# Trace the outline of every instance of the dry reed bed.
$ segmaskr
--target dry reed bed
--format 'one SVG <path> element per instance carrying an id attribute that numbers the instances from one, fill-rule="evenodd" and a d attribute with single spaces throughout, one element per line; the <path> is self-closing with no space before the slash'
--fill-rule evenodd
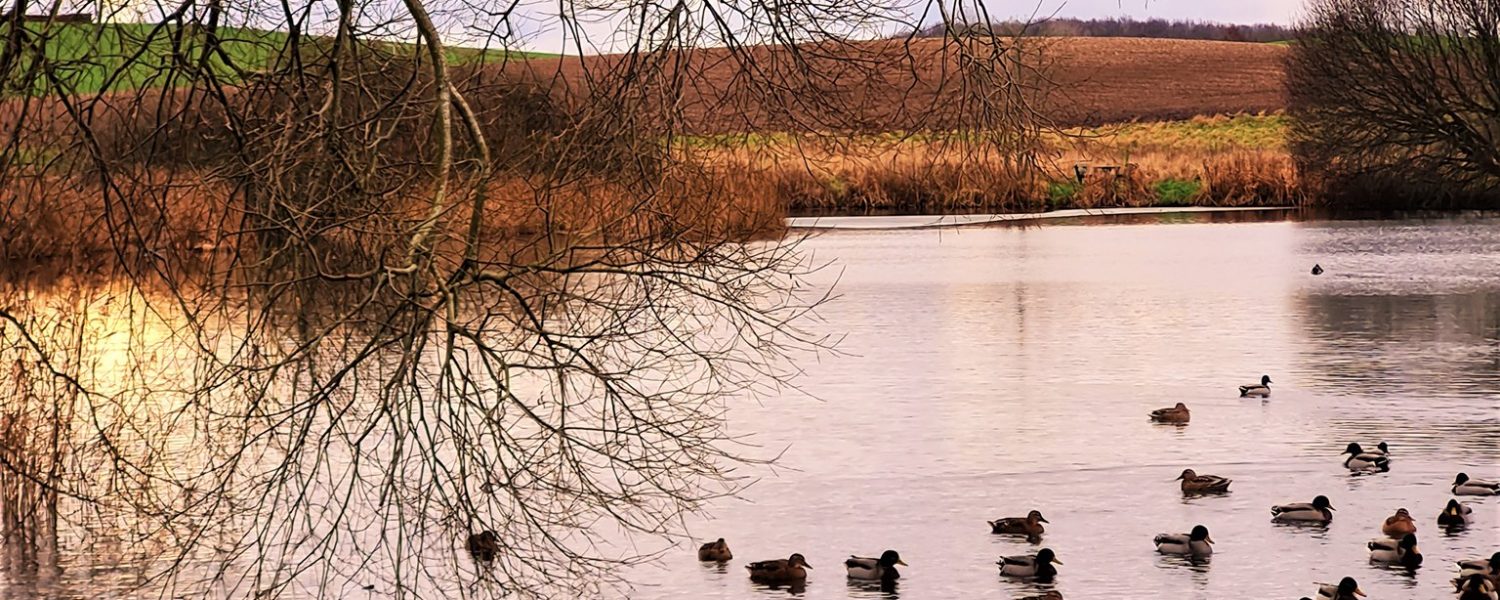
<path id="1" fill-rule="evenodd" d="M 1071 149 L 1055 152 L 1040 165 L 1018 165 L 995 152 L 935 143 L 909 141 L 829 148 L 699 149 L 648 186 L 628 186 L 599 175 L 559 184 L 521 176 L 502 177 L 486 185 L 487 209 L 482 220 L 486 242 L 524 243 L 548 231 L 583 239 L 633 239 L 645 235 L 703 240 L 751 238 L 780 235 L 787 213 L 920 213 L 1023 212 L 1073 208 L 1180 205 L 1209 206 L 1277 206 L 1302 204 L 1306 199 L 1291 158 L 1284 150 L 1239 148 L 1218 152 L 1163 149 Z M 242 209 L 232 188 L 208 174 L 191 171 L 147 171 L 116 179 L 117 190 L 107 196 L 92 178 L 16 177 L 0 191 L 0 258 L 43 258 L 111 251 L 127 245 L 186 252 L 229 249 L 242 243 Z M 427 188 L 415 184 L 355 227 L 326 230 L 324 241 L 365 236 L 370 223 L 381 223 L 386 239 L 397 240 L 426 214 Z M 461 188 L 444 220 L 454 226 L 440 244 L 457 253 L 474 188 Z M 1121 166 L 1115 171 L 1089 170 L 1079 183 L 1073 164 Z"/>
<path id="2" fill-rule="evenodd" d="M 806 147 L 719 148 L 698 151 L 695 156 L 715 178 L 730 182 L 741 190 L 741 202 L 776 205 L 792 213 L 881 213 L 1025 212 L 1068 208 L 1180 205 L 1211 206 L 1281 206 L 1302 204 L 1306 199 L 1290 155 L 1283 150 L 1238 148 L 1216 151 L 1091 147 L 1055 149 L 1035 165 L 1018 164 L 999 153 L 952 144 L 912 140 L 824 149 Z M 1088 165 L 1080 180 L 1074 165 Z"/>
<path id="3" fill-rule="evenodd" d="M 107 195 L 96 177 L 13 177 L 0 191 L 0 259 L 38 261 L 138 249 L 179 257 L 234 250 L 253 238 L 243 218 L 242 199 L 231 186 L 204 172 L 156 170 L 117 175 Z M 658 238 L 696 241 L 739 240 L 779 235 L 784 229 L 782 205 L 760 201 L 733 181 L 709 179 L 693 171 L 661 177 L 648 189 L 628 187 L 601 177 L 581 178 L 562 184 L 521 177 L 500 178 L 485 186 L 486 206 L 481 233 L 485 245 L 495 253 L 531 243 L 544 234 L 562 235 L 575 240 Z M 401 245 L 427 212 L 430 195 L 425 186 L 417 185 L 349 226 L 319 228 L 319 242 L 354 247 L 371 242 Z M 448 233 L 437 241 L 439 251 L 459 256 L 475 188 L 458 188 L 452 208 L 441 216 Z"/>

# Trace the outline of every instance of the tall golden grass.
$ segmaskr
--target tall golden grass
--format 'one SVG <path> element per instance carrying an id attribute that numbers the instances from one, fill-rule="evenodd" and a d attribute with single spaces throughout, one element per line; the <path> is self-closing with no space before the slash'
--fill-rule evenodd
<path id="1" fill-rule="evenodd" d="M 753 144 L 718 143 L 693 148 L 688 153 L 713 177 L 742 189 L 739 202 L 773 207 L 792 213 L 884 213 L 1021 212 L 1068 208 L 1123 207 L 1171 205 L 1220 206 L 1285 206 L 1302 204 L 1306 197 L 1291 157 L 1278 137 L 1280 116 L 1206 117 L 1179 123 L 1122 125 L 1118 132 L 1107 129 L 1068 132 L 1052 139 L 1038 162 L 1018 165 L 1011 156 L 974 144 L 914 136 L 906 138 L 873 138 L 856 143 L 821 145 L 815 140 L 768 138 Z M 1245 118 L 1264 131 L 1245 132 Z"/>
<path id="2" fill-rule="evenodd" d="M 109 195 L 95 177 L 16 177 L 0 189 L 0 258 L 21 261 L 73 258 L 131 248 L 148 248 L 154 252 L 180 256 L 233 250 L 254 237 L 243 233 L 239 200 L 230 186 L 206 173 L 190 171 L 145 171 L 115 178 Z M 778 235 L 784 230 L 784 209 L 737 180 L 707 178 L 696 172 L 664 174 L 649 190 L 624 185 L 601 176 L 585 177 L 560 184 L 518 176 L 499 179 L 486 185 L 487 207 L 481 221 L 484 240 L 498 251 L 549 234 L 591 239 L 672 238 L 702 240 L 744 240 Z M 378 217 L 393 232 L 412 227 L 426 215 L 427 189 L 414 185 L 403 198 L 394 198 Z M 469 220 L 468 204 L 460 202 L 441 218 L 462 225 Z M 439 245 L 460 253 L 460 240 L 440 240 Z M 471 187 L 455 190 L 461 198 L 477 191 Z"/>
<path id="3" fill-rule="evenodd" d="M 501 175 L 486 185 L 487 209 L 481 220 L 487 240 L 525 241 L 547 232 L 591 237 L 686 236 L 698 239 L 748 239 L 781 235 L 787 214 L 835 214 L 1025 212 L 1070 208 L 1158 206 L 1283 206 L 1304 204 L 1307 195 L 1281 137 L 1282 116 L 1199 117 L 1188 121 L 1077 130 L 1052 138 L 1040 162 L 1018 164 L 1012 156 L 979 145 L 939 138 L 883 136 L 823 143 L 815 139 L 763 136 L 754 139 L 684 145 L 653 182 L 627 185 L 601 174 L 572 178 L 563 184 L 522 174 Z M 43 258 L 111 251 L 124 239 L 160 251 L 198 252 L 231 248 L 241 243 L 233 188 L 207 173 L 180 166 L 142 167 L 114 180 L 116 194 L 106 195 L 95 177 L 14 176 L 0 191 L 0 258 Z M 423 218 L 428 191 L 421 185 L 408 187 L 383 213 L 394 230 Z M 467 222 L 466 202 L 458 202 L 444 218 Z M 130 197 L 130 205 L 112 205 L 106 198 Z"/>

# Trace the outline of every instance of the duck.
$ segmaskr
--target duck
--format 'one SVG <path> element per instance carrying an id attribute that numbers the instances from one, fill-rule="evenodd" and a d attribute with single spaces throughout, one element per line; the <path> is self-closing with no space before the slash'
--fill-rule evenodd
<path id="1" fill-rule="evenodd" d="M 1315 276 L 1320 275 L 1325 271 L 1319 264 L 1315 264 L 1311 270 L 1311 274 Z"/>
<path id="2" fill-rule="evenodd" d="M 1154 541 L 1158 551 L 1164 554 L 1178 554 L 1191 555 L 1195 557 L 1206 557 L 1213 553 L 1213 541 L 1205 525 L 1196 525 L 1189 534 L 1173 534 L 1163 533 L 1155 536 Z"/>
<path id="3" fill-rule="evenodd" d="M 1389 470 L 1389 458 L 1383 453 L 1377 453 L 1365 452 L 1362 446 L 1356 442 L 1351 442 L 1343 453 L 1350 456 L 1344 461 L 1344 466 L 1352 471 L 1363 472 L 1383 472 Z"/>
<path id="4" fill-rule="evenodd" d="M 1033 577 L 1045 579 L 1056 575 L 1054 564 L 1063 565 L 1060 561 L 1056 559 L 1054 552 L 1048 548 L 1043 548 L 1034 556 L 1029 555 L 1001 557 L 996 563 L 1000 568 L 1000 574 L 1005 576 L 1020 577 Z"/>
<path id="5" fill-rule="evenodd" d="M 1064 600 L 1063 594 L 1056 590 L 1050 590 L 1041 595 L 1023 597 L 1021 600 Z"/>
<path id="6" fill-rule="evenodd" d="M 1329 584 L 1318 584 L 1319 588 L 1316 597 L 1319 600 L 1352 600 L 1356 597 L 1365 597 L 1366 595 L 1359 587 L 1355 579 L 1351 577 L 1344 577 L 1337 585 Z"/>
<path id="7" fill-rule="evenodd" d="M 1500 582 L 1500 552 L 1495 552 L 1489 559 L 1476 559 L 1461 561 L 1457 563 L 1460 570 L 1460 578 L 1472 575 L 1481 575 L 1495 581 Z"/>
<path id="8" fill-rule="evenodd" d="M 1455 590 L 1458 595 L 1458 600 L 1500 600 L 1500 593 L 1497 593 L 1495 581 L 1478 574 L 1473 574 L 1454 580 Z"/>
<path id="9" fill-rule="evenodd" d="M 1470 479 L 1466 473 L 1460 472 L 1457 475 L 1452 488 L 1453 495 L 1495 495 L 1500 494 L 1500 483 L 1484 480 Z"/>
<path id="10" fill-rule="evenodd" d="M 779 583 L 800 582 L 805 580 L 807 576 L 806 569 L 813 568 L 800 553 L 794 553 L 787 559 L 772 560 L 752 562 L 746 566 L 752 581 L 764 583 Z"/>
<path id="11" fill-rule="evenodd" d="M 726 562 L 732 560 L 733 556 L 724 539 L 720 538 L 715 541 L 701 545 L 698 551 L 698 560 L 706 562 Z"/>
<path id="12" fill-rule="evenodd" d="M 468 536 L 466 543 L 468 552 L 475 558 L 483 562 L 492 562 L 501 551 L 500 537 L 494 530 L 486 530 L 479 533 Z"/>
<path id="13" fill-rule="evenodd" d="M 1469 524 L 1472 520 L 1472 508 L 1459 502 L 1457 499 L 1450 499 L 1443 511 L 1438 515 L 1437 519 L 1438 525 L 1449 526 L 1463 526 Z"/>
<path id="14" fill-rule="evenodd" d="M 1177 479 L 1182 481 L 1181 488 L 1184 493 L 1213 493 L 1226 492 L 1233 480 L 1214 475 L 1197 475 L 1193 469 L 1185 469 Z"/>
<path id="15" fill-rule="evenodd" d="M 907 566 L 895 550 L 885 550 L 878 559 L 851 555 L 845 562 L 849 578 L 863 580 L 878 580 L 884 582 L 890 582 L 899 579 L 900 575 L 895 567 L 896 565 Z"/>
<path id="16" fill-rule="evenodd" d="M 1332 511 L 1336 510 L 1331 505 L 1327 496 L 1319 495 L 1310 503 L 1296 503 L 1273 506 L 1271 510 L 1273 517 L 1273 521 L 1284 522 L 1298 522 L 1329 523 L 1333 518 Z"/>
<path id="17" fill-rule="evenodd" d="M 988 522 L 994 534 L 1023 534 L 1029 537 L 1039 537 L 1045 530 L 1043 523 L 1049 523 L 1038 510 L 1031 510 L 1025 518 L 1016 517 L 1004 518 Z"/>
<path id="18" fill-rule="evenodd" d="M 1190 411 L 1183 403 L 1179 402 L 1173 407 L 1153 410 L 1150 415 L 1152 420 L 1157 422 L 1174 423 L 1186 423 L 1190 421 Z"/>
<path id="19" fill-rule="evenodd" d="M 1251 384 L 1239 386 L 1240 397 L 1269 397 L 1270 393 L 1269 385 L 1272 381 L 1268 375 L 1263 375 L 1259 384 Z"/>
<path id="20" fill-rule="evenodd" d="M 1381 529 L 1382 533 L 1392 538 L 1397 538 L 1402 535 L 1415 533 L 1417 529 L 1415 522 L 1406 508 L 1398 508 L 1395 514 L 1384 521 Z"/>
<path id="21" fill-rule="evenodd" d="M 1396 564 L 1412 569 L 1420 567 L 1423 558 L 1417 545 L 1417 539 L 1415 534 L 1407 533 L 1398 540 L 1385 538 L 1373 540 L 1366 545 L 1370 551 L 1370 560 L 1376 562 Z"/>

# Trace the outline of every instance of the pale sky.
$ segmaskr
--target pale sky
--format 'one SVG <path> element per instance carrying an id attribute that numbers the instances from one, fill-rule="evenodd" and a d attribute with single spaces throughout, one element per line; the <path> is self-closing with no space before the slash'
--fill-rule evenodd
<path id="1" fill-rule="evenodd" d="M 1058 16 L 1086 18 L 1127 16 L 1139 19 L 1160 18 L 1175 20 L 1200 20 L 1239 23 L 1256 23 L 1265 22 L 1289 24 L 1300 14 L 1302 0 L 1079 0 L 1040 0 L 1041 11 L 1044 15 L 1056 10 Z M 996 16 L 1013 17 L 1026 17 L 1040 5 L 1034 2 L 1018 2 L 1014 0 L 992 1 L 987 4 Z"/>
<path id="2" fill-rule="evenodd" d="M 1128 17 L 1140 20 L 1154 18 L 1247 24 L 1262 23 L 1293 24 L 1300 16 L 1303 0 L 983 0 L 993 20 L 1026 19 L 1050 16 L 1083 18 Z M 576 53 L 575 49 L 563 42 L 563 36 L 555 27 L 555 13 L 557 0 L 522 0 L 525 7 L 534 7 L 534 12 L 524 8 L 521 13 L 540 17 L 529 23 L 522 23 L 518 29 L 526 39 L 523 45 L 526 49 L 547 52 Z M 583 18 L 584 35 L 592 47 L 586 53 L 615 52 L 619 47 L 619 41 L 611 39 L 619 24 L 618 20 L 610 17 L 591 19 L 586 16 L 589 11 L 585 10 L 579 13 Z M 894 4 L 914 7 L 918 10 L 931 2 L 968 3 L 976 0 L 891 0 Z M 571 0 L 575 6 L 589 5 L 586 0 Z M 708 2 L 725 3 L 731 0 L 695 0 Z M 608 6 L 609 0 L 599 3 Z M 927 19 L 928 25 L 936 18 Z"/>

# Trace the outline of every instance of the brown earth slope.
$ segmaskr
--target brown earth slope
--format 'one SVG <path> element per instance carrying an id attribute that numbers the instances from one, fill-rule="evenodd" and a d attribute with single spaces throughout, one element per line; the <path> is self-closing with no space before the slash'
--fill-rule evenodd
<path id="1" fill-rule="evenodd" d="M 682 130 L 699 133 L 778 131 L 807 129 L 910 130 L 951 128 L 974 120 L 983 85 L 966 84 L 958 75 L 956 47 L 939 39 L 913 39 L 802 46 L 797 56 L 784 48 L 706 49 L 677 52 L 653 64 L 641 61 L 641 71 L 630 71 L 623 56 L 538 59 L 508 65 L 507 72 L 527 71 L 575 94 L 583 89 L 604 90 L 612 98 L 645 88 L 673 91 L 644 103 L 666 107 L 661 118 L 675 119 Z M 1046 77 L 1059 86 L 1047 99 L 1050 115 L 1062 125 L 1088 125 L 1137 120 L 1172 120 L 1204 115 L 1281 110 L 1284 106 L 1283 63 L 1287 48 L 1271 44 L 1126 38 L 1044 38 L 1028 40 L 1028 62 L 1045 65 Z"/>
<path id="2" fill-rule="evenodd" d="M 1098 124 L 1137 120 L 1175 120 L 1194 116 L 1282 110 L 1286 102 L 1283 82 L 1286 47 L 1268 44 L 1181 40 L 1105 38 L 1067 38 L 1056 46 L 1055 80 L 1065 85 L 1077 106 L 1070 116 L 1073 124 Z"/>

